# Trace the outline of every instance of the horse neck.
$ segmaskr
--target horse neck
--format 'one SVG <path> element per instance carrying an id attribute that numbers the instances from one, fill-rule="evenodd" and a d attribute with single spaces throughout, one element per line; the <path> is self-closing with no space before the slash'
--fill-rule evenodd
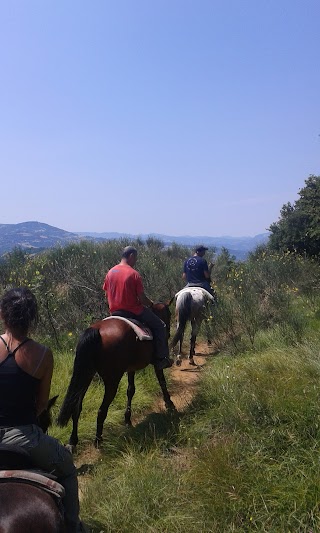
<path id="1" fill-rule="evenodd" d="M 170 325 L 170 312 L 169 308 L 166 304 L 162 303 L 155 303 L 152 308 L 153 311 L 166 325 L 168 328 Z"/>

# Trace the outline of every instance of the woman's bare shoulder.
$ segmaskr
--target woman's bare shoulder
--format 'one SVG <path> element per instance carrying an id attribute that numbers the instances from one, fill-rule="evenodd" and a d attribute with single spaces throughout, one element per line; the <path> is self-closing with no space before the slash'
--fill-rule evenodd
<path id="1" fill-rule="evenodd" d="M 16 359 L 19 365 L 27 372 L 37 377 L 41 378 L 45 372 L 52 369 L 53 365 L 53 357 L 52 350 L 48 347 L 32 339 L 28 339 L 30 341 L 20 348 L 23 348 L 20 353 Z"/>

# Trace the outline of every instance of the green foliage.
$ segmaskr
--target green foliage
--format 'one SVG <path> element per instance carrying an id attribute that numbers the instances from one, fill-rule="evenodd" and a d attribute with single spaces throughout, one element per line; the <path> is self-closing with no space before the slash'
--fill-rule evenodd
<path id="1" fill-rule="evenodd" d="M 85 240 L 80 243 L 55 248 L 33 256 L 16 249 L 0 263 L 1 292 L 12 286 L 23 285 L 31 288 L 37 296 L 40 313 L 39 333 L 45 342 L 61 349 L 69 346 L 88 325 L 109 314 L 102 286 L 106 271 L 119 261 L 124 247 L 130 243 L 139 249 L 137 267 L 143 278 L 146 292 L 153 300 L 168 301 L 184 284 L 182 277 L 182 264 L 191 252 L 188 248 L 174 244 L 167 248 L 157 239 L 150 238 L 146 243 L 140 240 L 130 241 L 126 239 L 97 243 Z M 232 351 L 236 353 L 250 346 L 254 348 L 260 330 L 276 325 L 288 344 L 299 342 L 303 335 L 304 319 L 300 312 L 299 304 L 316 311 L 319 307 L 320 271 L 318 261 L 291 253 L 270 252 L 268 248 L 261 246 L 244 262 L 238 262 L 224 248 L 216 259 L 212 273 L 212 280 L 218 296 L 218 306 L 214 309 L 209 308 L 203 330 L 214 342 L 219 349 L 229 341 Z"/>
<path id="2" fill-rule="evenodd" d="M 26 286 L 33 290 L 38 300 L 40 315 L 39 333 L 49 342 L 52 336 L 59 348 L 63 347 L 63 337 L 70 332 L 76 335 L 93 322 L 99 320 L 109 314 L 102 286 L 106 272 L 120 261 L 123 248 L 129 244 L 138 248 L 138 259 L 137 268 L 143 276 L 145 291 L 154 301 L 167 301 L 183 286 L 182 276 L 182 262 L 187 254 L 186 248 L 174 245 L 166 249 L 161 241 L 150 237 L 146 243 L 140 240 L 130 241 L 126 239 L 108 241 L 101 244 L 85 240 L 62 247 L 58 247 L 33 256 L 26 254 L 20 250 L 15 250 L 0 263 L 0 281 L 1 293 L 13 286 Z"/>
<path id="3" fill-rule="evenodd" d="M 284 253 L 272 253 L 266 247 L 261 247 L 251 254 L 246 262 L 230 263 L 225 278 L 221 277 L 217 287 L 218 297 L 218 305 L 206 322 L 206 326 L 211 332 L 210 336 L 218 347 L 224 346 L 229 339 L 233 351 L 238 352 L 248 347 L 255 348 L 257 336 L 261 330 L 275 326 L 290 345 L 301 341 L 306 323 L 305 313 L 301 312 L 303 306 L 315 311 L 320 302 L 318 289 L 320 272 L 319 264 L 316 260 L 305 258 L 288 252 Z"/>
<path id="4" fill-rule="evenodd" d="M 228 250 L 223 247 L 220 252 L 214 264 L 214 268 L 211 277 L 213 282 L 218 286 L 226 282 L 232 270 L 235 266 L 236 262 L 235 256 L 232 256 Z"/>
<path id="5" fill-rule="evenodd" d="M 305 186 L 298 193 L 300 197 L 293 205 L 289 203 L 283 206 L 280 213 L 280 219 L 271 225 L 269 229 L 271 233 L 269 240 L 270 249 L 284 251 L 288 250 L 309 256 L 318 256 L 320 252 L 320 176 L 311 175 L 305 182 Z"/>

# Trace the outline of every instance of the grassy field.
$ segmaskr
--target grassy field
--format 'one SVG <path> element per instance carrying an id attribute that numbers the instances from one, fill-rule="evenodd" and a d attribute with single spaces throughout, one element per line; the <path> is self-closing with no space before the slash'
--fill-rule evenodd
<path id="1" fill-rule="evenodd" d="M 137 374 L 137 391 L 132 410 L 140 421 L 129 432 L 122 424 L 126 397 L 126 381 L 122 382 L 117 396 L 110 409 L 104 432 L 104 442 L 98 454 L 90 447 L 94 436 L 96 412 L 102 397 L 102 388 L 98 380 L 92 384 L 86 396 L 79 427 L 80 443 L 75 459 L 79 468 L 82 494 L 81 511 L 83 519 L 94 532 L 240 532 L 320 532 L 320 465 L 319 460 L 320 420 L 319 390 L 320 368 L 320 320 L 316 312 L 310 314 L 305 340 L 291 344 L 276 328 L 257 335 L 255 349 L 233 356 L 226 351 L 208 358 L 193 402 L 182 412 L 170 415 L 165 412 L 156 413 L 151 410 L 159 395 L 159 389 L 151 368 Z M 60 394 L 61 404 L 72 363 L 70 351 L 57 354 L 55 377 L 52 392 Z M 52 428 L 52 434 L 66 443 L 71 426 L 66 429 Z"/>

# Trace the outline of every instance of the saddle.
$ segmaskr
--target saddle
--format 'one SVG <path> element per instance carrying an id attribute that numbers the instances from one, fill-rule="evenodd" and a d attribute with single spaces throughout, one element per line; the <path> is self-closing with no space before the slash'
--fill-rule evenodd
<path id="1" fill-rule="evenodd" d="M 0 483 L 11 482 L 30 484 L 47 492 L 56 498 L 58 502 L 64 497 L 65 493 L 64 487 L 56 481 L 56 477 L 49 473 L 34 469 L 30 455 L 25 449 L 15 445 L 0 445 Z"/>
<path id="2" fill-rule="evenodd" d="M 143 340 L 151 341 L 153 340 L 153 336 L 151 330 L 142 323 L 137 320 L 133 318 L 126 317 L 119 314 L 114 314 L 102 320 L 116 319 L 121 320 L 125 322 L 130 325 L 134 332 L 138 340 L 145 341 Z"/>
<path id="3" fill-rule="evenodd" d="M 190 286 L 182 289 L 177 293 L 175 295 L 176 298 L 180 295 L 184 293 L 190 293 L 195 295 L 198 294 L 196 293 L 201 294 L 210 300 L 210 301 L 215 302 L 215 298 L 205 289 L 203 287 L 195 286 Z"/>

